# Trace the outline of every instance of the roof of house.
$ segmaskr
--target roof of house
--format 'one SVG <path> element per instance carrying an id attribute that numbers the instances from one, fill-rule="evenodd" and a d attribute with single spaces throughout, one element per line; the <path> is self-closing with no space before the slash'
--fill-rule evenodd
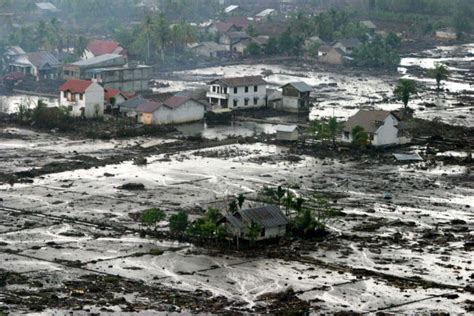
<path id="1" fill-rule="evenodd" d="M 7 48 L 6 53 L 6 54 L 13 55 L 20 55 L 25 54 L 25 51 L 19 46 L 11 46 Z"/>
<path id="2" fill-rule="evenodd" d="M 136 109 L 138 112 L 145 113 L 152 113 L 154 112 L 162 106 L 162 103 L 151 101 L 146 101 L 138 106 Z"/>
<path id="3" fill-rule="evenodd" d="M 219 51 L 225 51 L 227 50 L 227 46 L 225 45 L 210 41 L 208 42 L 202 42 L 194 46 L 190 47 L 190 49 L 196 49 L 201 47 L 205 47 L 206 48 L 210 51 L 214 52 Z"/>
<path id="4" fill-rule="evenodd" d="M 279 132 L 286 132 L 291 133 L 297 130 L 298 126 L 296 125 L 277 125 L 275 128 L 276 131 Z"/>
<path id="5" fill-rule="evenodd" d="M 41 2 L 39 3 L 35 3 L 36 7 L 41 10 L 50 11 L 58 11 L 58 9 L 52 3 L 48 2 Z"/>
<path id="6" fill-rule="evenodd" d="M 127 96 L 120 91 L 121 90 L 111 88 L 108 88 L 104 89 L 104 99 L 106 102 L 110 102 L 110 100 L 112 97 L 116 97 L 118 94 L 122 94 L 123 97 L 127 98 Z"/>
<path id="7" fill-rule="evenodd" d="M 146 99 L 149 100 L 156 102 L 160 102 L 161 103 L 170 98 L 174 95 L 173 93 L 169 92 L 163 92 L 165 93 L 160 93 L 150 94 L 145 96 Z"/>
<path id="8" fill-rule="evenodd" d="M 240 215 L 250 221 L 256 222 L 266 228 L 270 228 L 273 227 L 286 225 L 289 223 L 288 220 L 282 212 L 279 206 L 275 205 L 268 205 L 264 206 L 250 209 L 246 209 L 239 211 Z"/>
<path id="9" fill-rule="evenodd" d="M 333 44 L 336 45 L 334 44 L 340 43 L 345 47 L 355 48 L 361 45 L 362 45 L 362 43 L 359 39 L 355 38 L 345 38 L 347 39 L 342 39 L 334 42 Z"/>
<path id="10" fill-rule="evenodd" d="M 229 31 L 233 26 L 234 28 L 234 24 L 225 22 L 218 21 L 218 22 L 213 23 L 213 24 L 216 28 L 219 33 L 225 33 Z"/>
<path id="11" fill-rule="evenodd" d="M 368 20 L 364 20 L 359 23 L 366 27 L 370 29 L 375 29 L 377 28 L 375 24 L 372 21 Z"/>
<path id="12" fill-rule="evenodd" d="M 224 10 L 225 13 L 229 13 L 233 11 L 234 11 L 240 7 L 237 5 L 230 5 L 224 9 Z"/>
<path id="13" fill-rule="evenodd" d="M 259 45 L 264 45 L 268 44 L 270 37 L 265 35 L 260 35 L 258 36 L 254 38 L 253 37 L 253 41 Z"/>
<path id="14" fill-rule="evenodd" d="M 266 9 L 257 14 L 256 17 L 261 17 L 259 18 L 265 17 L 272 14 L 274 11 L 275 13 L 275 9 L 267 8 L 269 9 Z"/>
<path id="15" fill-rule="evenodd" d="M 163 102 L 164 105 L 168 107 L 173 109 L 178 107 L 184 104 L 190 100 L 191 100 L 191 98 L 183 96 L 173 96 Z"/>
<path id="16" fill-rule="evenodd" d="M 145 99 L 141 96 L 136 96 L 138 97 L 132 98 L 130 99 L 121 104 L 120 108 L 122 112 L 122 109 L 126 111 L 129 110 L 134 110 L 136 109 L 141 105 L 149 101 Z"/>
<path id="17" fill-rule="evenodd" d="M 87 45 L 87 49 L 95 56 L 98 56 L 106 54 L 112 54 L 116 49 L 120 47 L 120 44 L 114 41 L 110 40 L 99 40 L 95 39 L 97 40 L 93 40 Z"/>
<path id="18" fill-rule="evenodd" d="M 89 59 L 77 61 L 77 62 L 72 63 L 72 65 L 81 66 L 92 66 L 92 65 L 100 63 L 119 58 L 123 58 L 123 56 L 118 54 L 102 54 L 104 55 L 97 56 Z"/>
<path id="19" fill-rule="evenodd" d="M 249 25 L 249 20 L 247 17 L 243 17 L 235 16 L 233 17 L 227 17 L 224 22 L 226 23 L 230 23 L 236 27 L 246 29 Z"/>
<path id="20" fill-rule="evenodd" d="M 234 87 L 244 86 L 259 85 L 265 85 L 268 83 L 260 76 L 242 76 L 244 77 L 239 77 L 225 78 L 217 79 L 211 82 L 211 84 L 216 83 L 218 83 L 225 86 Z"/>
<path id="21" fill-rule="evenodd" d="M 232 40 L 241 40 L 250 38 L 250 37 L 247 33 L 243 32 L 228 32 L 226 35 Z"/>
<path id="22" fill-rule="evenodd" d="M 329 45 L 322 45 L 318 48 L 318 52 L 327 53 L 333 49 L 333 47 Z"/>
<path id="23" fill-rule="evenodd" d="M 88 87 L 94 83 L 91 81 L 86 80 L 70 79 L 60 87 L 60 91 L 69 91 L 73 93 L 85 93 Z"/>
<path id="24" fill-rule="evenodd" d="M 360 110 L 360 111 L 348 119 L 348 120 L 344 125 L 344 131 L 351 132 L 353 128 L 357 126 L 361 126 L 366 132 L 371 133 L 375 133 L 383 123 L 389 115 L 394 115 L 390 111 L 374 110 Z"/>
<path id="25" fill-rule="evenodd" d="M 297 90 L 302 93 L 304 92 L 308 92 L 312 91 L 312 90 L 311 86 L 310 86 L 304 82 L 290 82 L 292 83 L 285 84 L 282 88 L 287 86 L 290 85 L 294 87 Z"/>
<path id="26" fill-rule="evenodd" d="M 33 52 L 35 53 L 30 53 L 26 54 L 27 59 L 36 67 L 41 69 L 42 68 L 46 65 L 48 65 L 52 67 L 57 67 L 60 63 L 54 55 L 48 52 Z"/>

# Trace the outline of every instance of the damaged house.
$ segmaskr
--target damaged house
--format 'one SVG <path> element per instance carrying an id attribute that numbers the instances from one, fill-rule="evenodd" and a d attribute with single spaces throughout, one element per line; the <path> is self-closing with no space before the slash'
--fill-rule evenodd
<path id="1" fill-rule="evenodd" d="M 389 111 L 375 110 L 360 110 L 345 123 L 341 140 L 344 142 L 353 142 L 352 131 L 356 126 L 362 127 L 367 134 L 368 132 L 370 144 L 376 146 L 400 145 L 409 143 L 411 139 L 408 134 L 401 121 L 396 115 Z"/>
<path id="2" fill-rule="evenodd" d="M 251 240 L 250 231 L 250 227 L 252 224 L 256 224 L 260 227 L 260 231 L 258 235 L 255 239 L 258 240 L 262 240 L 275 238 L 279 238 L 285 236 L 289 222 L 278 205 L 268 205 L 249 209 L 240 210 L 231 214 L 226 215 L 220 222 L 225 228 L 228 233 L 234 237 L 246 240 Z"/>
<path id="3" fill-rule="evenodd" d="M 53 80 L 59 78 L 60 68 L 60 63 L 55 56 L 48 52 L 36 52 L 32 53 L 29 53 L 18 55 L 12 58 L 12 59 L 8 65 L 8 73 L 20 73 L 25 75 L 34 77 L 37 81 L 47 79 Z"/>

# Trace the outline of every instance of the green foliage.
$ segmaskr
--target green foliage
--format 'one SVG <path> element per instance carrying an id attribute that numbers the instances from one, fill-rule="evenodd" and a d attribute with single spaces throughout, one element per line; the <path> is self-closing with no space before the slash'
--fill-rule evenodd
<path id="1" fill-rule="evenodd" d="M 229 204 L 229 211 L 230 213 L 234 213 L 234 212 L 238 211 L 238 204 L 236 200 L 232 200 Z"/>
<path id="2" fill-rule="evenodd" d="M 260 235 L 262 231 L 263 227 L 259 224 L 253 221 L 246 227 L 246 232 L 247 236 L 252 243 L 255 242 Z"/>
<path id="3" fill-rule="evenodd" d="M 401 44 L 401 40 L 399 36 L 393 32 L 389 32 L 386 39 L 385 40 L 386 45 L 387 45 L 393 48 L 399 48 Z"/>
<path id="4" fill-rule="evenodd" d="M 149 226 L 153 226 L 155 230 L 156 230 L 158 223 L 162 221 L 166 218 L 166 214 L 161 210 L 157 208 L 153 208 L 146 210 L 141 214 L 140 218 L 140 222 L 144 225 Z"/>
<path id="5" fill-rule="evenodd" d="M 322 230 L 326 230 L 328 222 L 340 214 L 330 205 L 329 202 L 325 199 L 317 195 L 312 194 L 312 195 L 307 196 L 292 223 L 292 227 L 294 232 L 299 235 L 310 235 L 317 229 Z"/>
<path id="6" fill-rule="evenodd" d="M 393 45 L 396 45 L 395 39 L 391 36 L 389 44 L 388 39 L 384 40 L 377 36 L 372 43 L 366 43 L 360 47 L 356 48 L 353 53 L 352 57 L 354 58 L 354 65 L 361 67 L 366 67 L 385 68 L 393 70 L 397 68 L 400 62 L 400 56 L 395 50 Z"/>
<path id="7" fill-rule="evenodd" d="M 367 132 L 365 131 L 363 127 L 359 126 L 355 126 L 352 130 L 351 132 L 352 136 L 352 143 L 355 145 L 361 146 L 365 146 L 369 144 L 369 136 Z"/>
<path id="8" fill-rule="evenodd" d="M 336 118 L 332 117 L 326 122 L 315 120 L 310 123 L 310 132 L 313 137 L 317 140 L 326 141 L 332 141 L 334 148 L 336 144 L 337 135 L 338 136 L 342 129 L 342 124 L 338 122 Z"/>
<path id="9" fill-rule="evenodd" d="M 262 54 L 262 50 L 260 46 L 257 43 L 253 42 L 246 47 L 244 54 L 245 52 L 245 55 L 252 56 L 254 57 L 259 56 Z"/>
<path id="10" fill-rule="evenodd" d="M 398 84 L 394 90 L 394 95 L 400 100 L 402 100 L 405 110 L 408 106 L 411 94 L 413 94 L 417 92 L 416 84 L 415 81 L 407 79 L 400 79 Z"/>
<path id="11" fill-rule="evenodd" d="M 58 128 L 65 129 L 68 125 L 68 123 L 71 119 L 69 115 L 69 111 L 67 108 L 63 107 L 48 108 L 46 103 L 41 100 L 39 100 L 35 108 L 31 110 L 26 110 L 26 113 L 23 109 L 21 115 L 25 115 L 21 119 L 29 118 L 32 123 L 36 126 L 42 128 Z"/>
<path id="12" fill-rule="evenodd" d="M 169 219 L 169 223 L 170 231 L 175 232 L 185 232 L 188 226 L 188 214 L 184 211 L 180 211 L 176 214 L 173 214 Z"/>
<path id="13" fill-rule="evenodd" d="M 212 237 L 223 238 L 226 234 L 224 228 L 218 225 L 218 222 L 222 217 L 220 210 L 213 208 L 209 208 L 206 213 L 204 217 L 200 218 L 190 225 L 187 232 L 192 235 L 195 235 L 207 237 Z"/>
<path id="14" fill-rule="evenodd" d="M 447 68 L 444 64 L 437 63 L 436 65 L 435 63 L 435 68 L 429 70 L 428 73 L 428 74 L 430 77 L 435 79 L 437 83 L 437 90 L 440 90 L 440 85 L 442 80 L 446 80 L 448 77 L 449 72 Z"/>
<path id="15" fill-rule="evenodd" d="M 242 193 L 238 195 L 237 199 L 237 203 L 239 207 L 239 209 L 242 209 L 244 203 L 246 199 L 244 193 L 243 195 Z"/>

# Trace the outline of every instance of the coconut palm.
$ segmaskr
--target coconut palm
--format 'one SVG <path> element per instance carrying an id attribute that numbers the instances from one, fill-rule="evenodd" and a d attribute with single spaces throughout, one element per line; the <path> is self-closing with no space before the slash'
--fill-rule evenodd
<path id="1" fill-rule="evenodd" d="M 439 92 L 440 88 L 440 85 L 442 80 L 446 80 L 448 77 L 449 72 L 447 68 L 444 64 L 437 63 L 436 65 L 435 63 L 435 68 L 431 69 L 428 71 L 428 75 L 433 78 L 436 79 L 437 85 L 437 89 Z"/>
<path id="2" fill-rule="evenodd" d="M 397 86 L 394 91 L 395 97 L 396 95 L 399 100 L 402 100 L 404 107 L 405 111 L 407 109 L 411 94 L 413 94 L 417 92 L 416 85 L 415 81 L 407 79 L 400 79 L 400 80 Z"/>

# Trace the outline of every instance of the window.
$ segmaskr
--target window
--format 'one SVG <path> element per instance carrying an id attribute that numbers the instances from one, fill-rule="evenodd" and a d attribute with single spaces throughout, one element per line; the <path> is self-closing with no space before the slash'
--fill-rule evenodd
<path id="1" fill-rule="evenodd" d="M 258 92 L 258 87 L 256 84 L 254 87 L 254 92 Z"/>
<path id="2" fill-rule="evenodd" d="M 234 87 L 234 94 L 237 94 L 238 92 L 238 87 Z"/>
<path id="3" fill-rule="evenodd" d="M 223 89 L 223 93 L 226 94 L 227 94 L 227 87 L 224 87 Z"/>
<path id="4" fill-rule="evenodd" d="M 244 104 L 247 106 L 249 103 L 249 99 L 247 98 L 245 98 Z"/>
<path id="5" fill-rule="evenodd" d="M 63 93 L 63 96 L 66 100 L 67 98 L 67 93 L 65 90 Z"/>
<path id="6" fill-rule="evenodd" d="M 212 92 L 216 92 L 216 87 L 214 86 L 212 86 Z"/>
<path id="7" fill-rule="evenodd" d="M 249 91 L 249 87 L 247 86 L 245 86 L 245 93 L 248 93 Z"/>
<path id="8" fill-rule="evenodd" d="M 255 105 L 259 104 L 258 103 L 259 98 L 255 97 L 253 100 L 253 104 Z"/>
<path id="9" fill-rule="evenodd" d="M 263 237 L 265 237 L 265 228 L 262 228 L 260 236 Z"/>
<path id="10" fill-rule="evenodd" d="M 233 100 L 233 106 L 236 107 L 238 106 L 238 100 Z"/>
<path id="11" fill-rule="evenodd" d="M 80 100 L 83 100 L 84 96 L 83 94 L 78 95 L 80 96 Z"/>

